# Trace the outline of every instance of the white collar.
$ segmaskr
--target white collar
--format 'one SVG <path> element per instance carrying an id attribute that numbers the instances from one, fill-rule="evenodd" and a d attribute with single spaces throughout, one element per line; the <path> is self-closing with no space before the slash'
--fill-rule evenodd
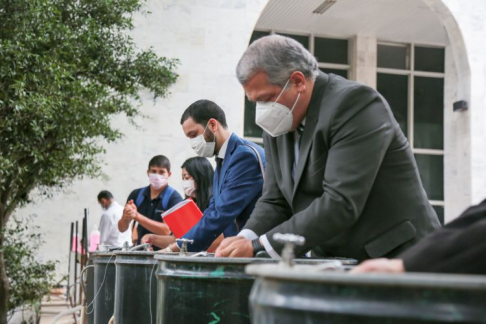
<path id="1" fill-rule="evenodd" d="M 223 144 L 221 147 L 217 156 L 219 158 L 224 159 L 226 154 L 227 149 L 230 138 L 233 133 L 231 133 L 231 134 Z"/>

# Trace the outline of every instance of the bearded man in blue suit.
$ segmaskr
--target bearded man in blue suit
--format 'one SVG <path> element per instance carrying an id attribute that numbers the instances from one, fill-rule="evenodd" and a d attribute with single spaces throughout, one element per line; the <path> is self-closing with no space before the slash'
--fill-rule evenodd
<path id="1" fill-rule="evenodd" d="M 246 223 L 255 206 L 257 200 L 261 197 L 263 184 L 265 161 L 264 151 L 261 147 L 239 137 L 228 129 L 224 111 L 214 102 L 207 100 L 199 100 L 190 105 L 182 115 L 181 122 L 184 133 L 191 141 L 191 145 L 197 155 L 208 158 L 215 156 L 217 165 L 214 177 L 213 190 L 213 196 L 202 218 L 183 238 L 195 240 L 193 244 L 188 244 L 188 251 L 193 252 L 207 250 L 216 239 L 222 234 L 226 237 L 236 236 Z M 176 242 L 166 248 L 166 252 L 179 251 L 180 247 Z"/>

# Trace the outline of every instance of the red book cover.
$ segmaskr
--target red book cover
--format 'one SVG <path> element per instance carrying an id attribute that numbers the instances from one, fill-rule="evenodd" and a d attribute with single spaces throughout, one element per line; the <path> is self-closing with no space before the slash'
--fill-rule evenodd
<path id="1" fill-rule="evenodd" d="M 202 218 L 203 214 L 192 199 L 188 199 L 179 203 L 164 213 L 162 215 L 163 220 L 169 227 L 173 234 L 177 238 L 181 238 L 198 223 L 201 218 Z"/>

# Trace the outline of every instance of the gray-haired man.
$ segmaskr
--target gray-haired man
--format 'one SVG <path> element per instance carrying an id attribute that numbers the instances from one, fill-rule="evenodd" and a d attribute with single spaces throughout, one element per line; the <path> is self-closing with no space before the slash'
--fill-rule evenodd
<path id="1" fill-rule="evenodd" d="M 275 35 L 258 39 L 246 50 L 237 67 L 237 76 L 249 99 L 256 102 L 256 122 L 264 131 L 264 142 L 267 165 L 263 194 L 244 228 L 237 237 L 224 240 L 217 252 L 217 256 L 248 257 L 263 249 L 273 257 L 278 258 L 283 246 L 272 238 L 275 233 L 292 233 L 306 237 L 305 245 L 297 248 L 298 255 L 311 250 L 318 256 L 343 256 L 361 260 L 380 257 L 392 257 L 403 251 L 439 226 L 437 216 L 427 200 L 409 144 L 393 116 L 388 104 L 375 90 L 332 74 L 327 75 L 319 71 L 315 58 L 297 42 L 289 38 Z"/>

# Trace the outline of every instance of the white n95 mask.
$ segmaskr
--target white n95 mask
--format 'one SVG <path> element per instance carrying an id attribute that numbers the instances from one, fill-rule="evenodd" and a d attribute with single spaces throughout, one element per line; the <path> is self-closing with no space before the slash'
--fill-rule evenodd
<path id="1" fill-rule="evenodd" d="M 207 128 L 207 124 L 206 127 L 201 135 L 199 135 L 195 137 L 190 140 L 191 146 L 192 148 L 198 156 L 203 157 L 211 157 L 214 155 L 215 151 L 216 138 L 214 136 L 214 141 L 209 143 L 205 141 L 204 134 Z"/>
<path id="2" fill-rule="evenodd" d="M 195 189 L 195 184 L 194 180 L 183 180 L 182 183 L 182 187 L 184 192 L 187 197 L 191 197 L 195 198 L 195 193 L 196 187 Z"/>
<path id="3" fill-rule="evenodd" d="M 298 95 L 291 109 L 290 109 L 284 105 L 277 102 L 289 84 L 290 79 L 289 79 L 275 101 L 276 102 L 256 102 L 256 116 L 255 120 L 256 124 L 273 137 L 276 137 L 285 134 L 289 132 L 293 123 L 293 117 L 292 113 L 300 97 L 300 92 Z"/>

